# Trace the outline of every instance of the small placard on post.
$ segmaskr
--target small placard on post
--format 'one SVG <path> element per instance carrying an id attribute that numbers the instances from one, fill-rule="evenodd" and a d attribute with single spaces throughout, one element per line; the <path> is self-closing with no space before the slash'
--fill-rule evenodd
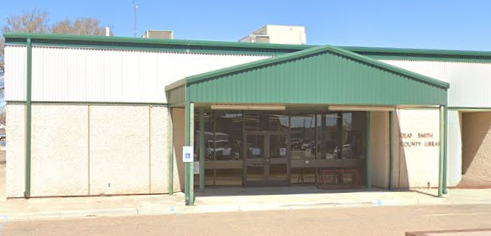
<path id="1" fill-rule="evenodd" d="M 194 163 L 193 172 L 195 174 L 200 174 L 200 162 L 194 162 L 193 165 Z"/>
<path id="2" fill-rule="evenodd" d="M 193 151 L 194 151 L 193 146 L 183 146 L 183 162 L 194 162 L 194 158 Z"/>

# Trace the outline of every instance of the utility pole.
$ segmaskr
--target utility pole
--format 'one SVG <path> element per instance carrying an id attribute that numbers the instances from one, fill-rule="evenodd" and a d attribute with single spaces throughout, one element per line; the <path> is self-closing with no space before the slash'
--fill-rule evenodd
<path id="1" fill-rule="evenodd" d="M 133 0 L 134 16 L 134 37 L 137 37 L 137 11 L 138 7 L 137 2 L 136 0 Z"/>

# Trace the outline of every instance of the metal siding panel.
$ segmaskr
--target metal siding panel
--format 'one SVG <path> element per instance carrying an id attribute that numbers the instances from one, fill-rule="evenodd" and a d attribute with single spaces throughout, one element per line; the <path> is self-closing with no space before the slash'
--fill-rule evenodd
<path id="1" fill-rule="evenodd" d="M 100 50 L 80 50 L 79 52 L 81 61 L 79 62 L 86 65 L 85 78 L 80 78 L 87 82 L 87 86 L 85 100 L 100 101 L 106 101 L 105 96 L 106 89 L 104 85 L 104 67 L 105 55 L 104 51 Z M 71 73 L 70 78 L 77 78 L 77 75 Z M 71 81 L 71 85 L 76 85 L 75 81 Z M 72 97 L 68 100 L 73 100 L 76 98 Z M 78 65 L 74 65 L 71 67 L 75 67 Z M 72 88 L 75 90 L 78 88 Z M 109 89 L 114 89 L 112 88 L 106 88 Z"/>
<path id="2" fill-rule="evenodd" d="M 27 69 L 27 48 L 24 46 L 16 46 L 6 45 L 5 48 L 5 98 L 6 101 L 26 101 L 26 91 Z"/>
<path id="3" fill-rule="evenodd" d="M 122 89 L 124 85 L 123 86 L 123 81 L 125 72 L 126 71 L 122 70 L 123 66 L 122 53 L 119 51 L 110 50 L 104 52 L 105 56 L 104 65 L 103 78 L 105 90 L 104 99 L 106 101 L 123 101 L 123 93 Z"/>
<path id="4" fill-rule="evenodd" d="M 165 86 L 170 83 L 188 76 L 265 58 L 269 56 L 220 55 L 130 51 L 94 49 L 67 48 L 33 47 L 33 101 L 47 101 L 100 102 L 166 103 Z M 8 60 L 16 63 L 7 63 L 8 69 L 6 81 L 9 87 L 6 92 L 7 100 L 25 100 L 26 56 L 27 52 L 25 47 L 7 46 Z M 9 78 L 25 78 L 21 80 Z"/>
<path id="5" fill-rule="evenodd" d="M 158 62 L 157 58 L 156 53 L 142 53 L 140 56 L 140 71 L 139 77 L 140 87 L 139 96 L 142 101 L 155 101 L 158 96 L 157 79 L 158 81 L 157 72 Z"/>
<path id="6" fill-rule="evenodd" d="M 491 63 L 463 62 L 449 62 L 427 61 L 397 60 L 380 60 L 383 62 L 409 70 L 418 73 L 450 83 L 450 86 L 448 94 L 449 106 L 454 107 L 491 107 L 491 97 L 489 97 L 489 91 L 491 88 Z"/>

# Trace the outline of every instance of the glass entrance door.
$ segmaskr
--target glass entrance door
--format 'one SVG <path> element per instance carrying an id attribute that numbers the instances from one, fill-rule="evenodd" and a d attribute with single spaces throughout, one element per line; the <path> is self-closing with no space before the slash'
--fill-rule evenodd
<path id="1" fill-rule="evenodd" d="M 290 169 L 289 136 L 287 133 L 277 132 L 246 132 L 244 136 L 244 148 L 243 153 L 244 157 L 244 186 L 283 186 L 289 184 L 290 174 Z"/>

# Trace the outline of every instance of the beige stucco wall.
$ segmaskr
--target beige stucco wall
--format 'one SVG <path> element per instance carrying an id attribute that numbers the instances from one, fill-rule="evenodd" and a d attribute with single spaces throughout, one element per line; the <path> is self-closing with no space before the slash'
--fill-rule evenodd
<path id="1" fill-rule="evenodd" d="M 149 146 L 149 117 L 150 111 L 149 107 L 143 106 L 101 106 L 90 106 L 90 195 L 113 194 L 136 194 L 149 193 L 150 189 L 149 182 L 150 149 Z"/>
<path id="2" fill-rule="evenodd" d="M 388 112 L 370 112 L 370 138 L 371 142 L 370 153 L 372 172 L 371 170 L 372 180 L 373 187 L 388 188 L 389 164 L 389 131 Z"/>
<path id="3" fill-rule="evenodd" d="M 394 187 L 405 188 L 426 188 L 430 183 L 430 187 L 438 187 L 440 143 L 439 125 L 439 109 L 399 109 L 394 120 L 395 124 L 394 147 Z M 420 137 L 419 134 L 428 134 L 427 137 Z M 429 145 L 434 143 L 437 142 L 437 145 Z"/>
<path id="4" fill-rule="evenodd" d="M 96 105 L 32 104 L 31 181 L 31 197 L 118 194 L 168 193 L 169 188 L 169 160 L 168 109 L 162 106 L 132 105 Z M 25 196 L 25 104 L 8 104 L 7 109 L 7 133 L 8 137 L 6 183 L 6 195 L 11 198 Z M 175 189 L 181 189 L 177 179 Z M 176 162 L 175 174 L 179 174 Z"/>
<path id="5" fill-rule="evenodd" d="M 150 128 L 151 126 L 150 147 L 151 156 L 150 163 L 151 168 L 150 171 L 150 175 L 151 193 L 167 193 L 169 189 L 169 176 L 168 172 L 169 168 L 169 134 L 168 136 L 169 127 L 168 112 L 166 107 L 155 107 L 151 107 L 151 121 Z"/>
<path id="6" fill-rule="evenodd" d="M 174 161 L 174 191 L 184 191 L 185 175 L 185 165 L 182 161 L 182 148 L 185 144 L 185 110 L 181 109 L 173 108 L 173 115 L 172 119 L 173 125 L 173 139 Z"/>
<path id="7" fill-rule="evenodd" d="M 36 104 L 32 106 L 32 125 L 31 158 L 32 162 L 31 169 L 31 196 L 55 196 L 78 195 L 88 195 L 88 105 L 48 105 Z"/>
<path id="8" fill-rule="evenodd" d="M 466 187 L 491 187 L 491 170 L 490 172 L 491 164 L 491 112 L 467 112 L 462 114 L 463 119 L 462 120 L 463 124 L 462 128 L 463 138 L 463 158 L 462 169 L 463 173 L 461 186 Z"/>
<path id="9" fill-rule="evenodd" d="M 23 197 L 25 189 L 25 110 L 25 104 L 7 104 L 6 109 L 6 120 L 7 124 L 6 131 L 6 135 L 8 138 L 6 149 L 6 193 L 7 197 Z"/>

